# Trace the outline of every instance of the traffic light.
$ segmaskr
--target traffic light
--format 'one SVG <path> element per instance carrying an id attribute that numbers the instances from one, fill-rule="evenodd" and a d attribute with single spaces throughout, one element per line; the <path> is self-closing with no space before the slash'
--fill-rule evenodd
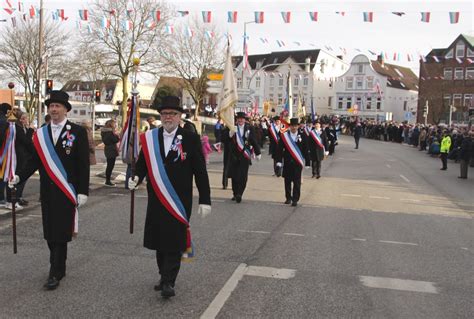
<path id="1" fill-rule="evenodd" d="M 101 91 L 99 90 L 95 90 L 95 102 L 99 103 L 101 99 Z"/>
<path id="2" fill-rule="evenodd" d="M 46 79 L 45 90 L 46 94 L 50 94 L 53 89 L 53 80 L 49 79 L 47 81 Z"/>

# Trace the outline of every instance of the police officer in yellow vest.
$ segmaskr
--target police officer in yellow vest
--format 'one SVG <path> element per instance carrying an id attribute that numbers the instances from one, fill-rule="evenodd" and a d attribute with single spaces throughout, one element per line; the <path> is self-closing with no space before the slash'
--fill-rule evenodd
<path id="1" fill-rule="evenodd" d="M 442 163 L 443 166 L 442 166 L 441 170 L 447 170 L 447 160 L 448 154 L 450 150 L 451 144 L 451 138 L 448 134 L 446 130 L 444 130 L 442 136 L 440 148 L 440 155 Z"/>

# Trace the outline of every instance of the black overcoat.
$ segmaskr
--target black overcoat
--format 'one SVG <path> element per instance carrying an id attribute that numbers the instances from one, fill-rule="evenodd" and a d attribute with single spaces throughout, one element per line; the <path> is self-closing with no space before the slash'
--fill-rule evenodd
<path id="1" fill-rule="evenodd" d="M 296 173 L 297 172 L 301 172 L 302 168 L 298 162 L 294 159 L 289 150 L 288 151 L 285 144 L 282 140 L 282 135 L 287 133 L 280 132 L 280 139 L 276 161 L 283 164 L 283 170 L 282 175 L 283 177 L 293 179 Z M 308 149 L 308 142 L 305 133 L 299 133 L 298 131 L 297 135 L 296 144 L 303 156 L 305 162 L 305 166 L 310 166 L 310 161 Z M 286 131 L 289 133 L 290 131 Z"/>
<path id="2" fill-rule="evenodd" d="M 44 238 L 48 241 L 53 242 L 67 242 L 71 241 L 73 232 L 75 207 L 62 191 L 51 179 L 47 173 L 35 149 L 31 159 L 19 173 L 20 181 L 24 181 L 37 170 L 39 170 L 40 176 L 40 190 L 42 214 Z M 89 160 L 89 147 L 86 129 L 67 120 L 60 134 L 54 149 L 64 167 L 68 178 L 68 182 L 73 186 L 77 194 L 89 195 L 89 190 L 90 169 Z M 67 139 L 66 132 L 69 128 L 70 136 L 74 136 L 74 140 L 70 149 L 63 144 Z M 51 126 L 48 124 L 48 137 L 52 140 Z"/>
<path id="3" fill-rule="evenodd" d="M 322 130 L 320 135 L 321 141 L 324 147 L 324 149 L 319 146 L 310 135 L 307 139 L 308 139 L 308 146 L 310 155 L 310 159 L 313 161 L 322 161 L 324 158 L 324 153 L 325 151 L 329 152 L 329 146 L 327 137 L 325 131 Z"/>
<path id="4" fill-rule="evenodd" d="M 193 182 L 193 176 L 199 193 L 199 204 L 204 204 L 211 205 L 209 180 L 200 140 L 199 135 L 182 128 L 178 127 L 175 137 L 175 141 L 179 135 L 182 137 L 181 142 L 185 157 L 183 161 L 176 151 L 170 150 L 165 159 L 164 155 L 163 136 L 163 128 L 153 129 L 158 131 L 161 156 L 164 160 L 164 164 L 166 172 L 172 185 L 179 197 L 185 209 L 189 220 L 192 212 Z M 144 235 L 144 246 L 149 249 L 156 250 L 160 252 L 183 252 L 186 248 L 186 226 L 173 217 L 162 204 L 158 198 L 150 182 L 147 185 L 148 199 Z M 143 151 L 141 151 L 136 164 L 136 175 L 141 180 L 148 175 L 148 170 Z"/>
<path id="5" fill-rule="evenodd" d="M 229 138 L 230 152 L 230 160 L 231 164 L 230 171 L 230 175 L 238 174 L 240 173 L 235 171 L 235 167 L 239 166 L 238 163 L 241 162 L 248 163 L 248 165 L 251 165 L 251 159 L 247 159 L 242 152 L 238 149 L 237 142 L 237 133 L 235 133 L 230 139 L 228 133 L 225 138 Z M 252 149 L 256 156 L 260 155 L 261 153 L 260 147 L 257 141 L 254 129 L 249 123 L 245 123 L 242 135 L 243 138 L 244 148 L 252 153 Z"/>
<path id="6" fill-rule="evenodd" d="M 101 137 L 102 141 L 104 144 L 104 154 L 107 159 L 110 158 L 115 158 L 119 155 L 118 150 L 117 144 L 120 140 L 118 135 L 114 132 L 112 128 L 102 128 L 101 133 Z"/>

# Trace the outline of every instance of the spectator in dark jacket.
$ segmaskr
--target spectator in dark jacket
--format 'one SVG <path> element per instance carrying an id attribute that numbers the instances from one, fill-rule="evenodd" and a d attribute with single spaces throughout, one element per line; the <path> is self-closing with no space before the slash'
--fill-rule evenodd
<path id="1" fill-rule="evenodd" d="M 362 134 L 362 128 L 360 123 L 357 123 L 355 128 L 354 130 L 355 148 L 356 149 L 358 149 L 359 145 L 359 141 Z"/>
<path id="2" fill-rule="evenodd" d="M 107 165 L 105 173 L 106 177 L 105 185 L 111 187 L 117 186 L 111 182 L 111 177 L 113 169 L 115 165 L 115 161 L 118 155 L 118 149 L 117 144 L 120 140 L 118 134 L 115 132 L 116 128 L 116 124 L 114 120 L 108 120 L 105 124 L 101 131 L 101 137 L 104 144 L 104 154 L 107 161 Z"/>
<path id="3" fill-rule="evenodd" d="M 469 162 L 474 156 L 474 130 L 469 133 L 465 132 L 464 135 L 459 151 L 460 167 L 460 174 L 459 178 L 463 179 L 467 179 Z"/>

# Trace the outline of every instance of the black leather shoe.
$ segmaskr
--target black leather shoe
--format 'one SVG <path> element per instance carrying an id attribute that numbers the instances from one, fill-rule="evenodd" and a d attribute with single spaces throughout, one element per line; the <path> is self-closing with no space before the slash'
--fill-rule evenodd
<path id="1" fill-rule="evenodd" d="M 234 195 L 231 199 L 233 201 L 237 200 L 236 199 Z"/>
<path id="2" fill-rule="evenodd" d="M 168 283 L 164 283 L 162 287 L 161 294 L 162 297 L 165 298 L 169 298 L 175 296 L 175 291 L 173 287 L 169 284 Z"/>
<path id="3" fill-rule="evenodd" d="M 319 175 L 317 175 L 316 178 L 318 179 L 322 176 Z"/>
<path id="4" fill-rule="evenodd" d="M 159 284 L 154 286 L 154 290 L 157 291 L 162 291 L 163 287 L 163 283 L 161 281 Z"/>
<path id="5" fill-rule="evenodd" d="M 47 289 L 48 290 L 55 290 L 59 285 L 60 281 L 55 277 L 49 277 L 47 281 L 44 285 L 43 287 Z"/>
<path id="6" fill-rule="evenodd" d="M 297 202 L 292 202 L 291 206 L 296 207 L 297 206 Z"/>
<path id="7" fill-rule="evenodd" d="M 288 199 L 283 203 L 286 204 L 290 204 L 291 202 L 292 201 Z"/>
<path id="8" fill-rule="evenodd" d="M 240 196 L 236 196 L 235 200 L 236 200 L 237 203 L 240 203 L 242 201 L 242 197 Z"/>

